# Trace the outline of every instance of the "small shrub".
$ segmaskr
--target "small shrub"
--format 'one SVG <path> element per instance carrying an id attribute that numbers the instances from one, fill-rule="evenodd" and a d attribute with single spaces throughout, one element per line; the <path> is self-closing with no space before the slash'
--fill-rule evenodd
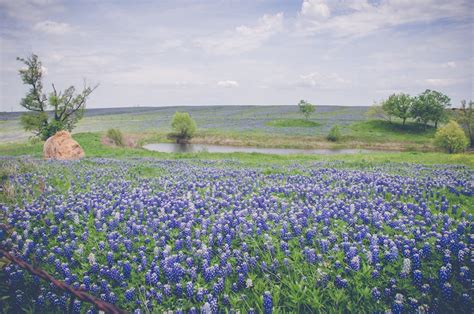
<path id="1" fill-rule="evenodd" d="M 327 136 L 327 140 L 334 142 L 336 142 L 340 140 L 342 136 L 340 130 L 339 126 L 338 125 L 334 125 L 331 129 L 328 135 Z"/>
<path id="2" fill-rule="evenodd" d="M 460 152 L 464 150 L 469 146 L 469 142 L 464 132 L 457 122 L 451 120 L 449 123 L 442 127 L 436 132 L 435 137 L 435 145 L 445 150 L 450 153 L 455 153 Z"/>
<path id="3" fill-rule="evenodd" d="M 196 130 L 196 123 L 187 112 L 176 112 L 173 117 L 171 125 L 175 133 L 174 135 L 176 138 L 177 142 L 182 142 L 192 138 Z"/>
<path id="4" fill-rule="evenodd" d="M 106 135 L 112 142 L 114 144 L 118 146 L 123 146 L 125 145 L 124 138 L 122 133 L 119 129 L 115 129 L 113 128 L 108 130 Z"/>

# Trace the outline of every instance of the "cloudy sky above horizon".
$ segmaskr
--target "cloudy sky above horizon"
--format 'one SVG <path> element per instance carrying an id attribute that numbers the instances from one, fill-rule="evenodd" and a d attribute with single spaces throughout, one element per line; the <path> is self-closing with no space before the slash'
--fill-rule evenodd
<path id="1" fill-rule="evenodd" d="M 33 53 L 39 55 L 45 69 L 45 91 L 50 91 L 51 82 L 61 89 L 71 85 L 82 86 L 83 79 L 100 85 L 88 102 L 89 108 L 133 106 L 195 105 L 250 105 L 295 104 L 302 98 L 316 104 L 353 105 L 369 105 L 395 92 L 419 93 L 426 89 L 436 89 L 451 97 L 454 106 L 462 99 L 473 99 L 473 30 L 474 4 L 468 0 L 204 0 L 123 1 L 99 0 L 64 1 L 56 0 L 0 0 L 0 111 L 20 110 L 19 101 L 28 88 L 21 83 L 17 70 L 23 65 L 15 60 L 17 56 L 25 57 Z"/>

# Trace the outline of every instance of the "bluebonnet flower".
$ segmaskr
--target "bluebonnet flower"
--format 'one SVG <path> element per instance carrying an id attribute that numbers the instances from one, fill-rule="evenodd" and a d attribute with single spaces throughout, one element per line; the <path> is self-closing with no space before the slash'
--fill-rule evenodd
<path id="1" fill-rule="evenodd" d="M 413 281 L 416 287 L 420 288 L 422 287 L 422 274 L 421 270 L 417 269 L 413 272 Z"/>
<path id="2" fill-rule="evenodd" d="M 155 300 L 156 300 L 158 304 L 162 304 L 163 302 L 163 294 L 161 292 L 157 292 L 155 296 Z"/>
<path id="3" fill-rule="evenodd" d="M 354 256 L 350 261 L 350 266 L 352 269 L 352 270 L 356 271 L 360 270 L 360 257 L 358 256 Z"/>
<path id="4" fill-rule="evenodd" d="M 273 300 L 270 292 L 269 291 L 265 291 L 265 292 L 263 295 L 263 308 L 264 314 L 271 314 L 273 310 Z"/>
<path id="5" fill-rule="evenodd" d="M 379 276 L 380 275 L 378 270 L 373 270 L 371 274 L 371 277 L 374 278 L 378 278 Z"/>
<path id="6" fill-rule="evenodd" d="M 442 266 L 439 271 L 439 276 L 440 284 L 442 285 L 446 282 L 448 281 L 449 275 L 449 271 L 447 267 L 443 266 Z"/>
<path id="7" fill-rule="evenodd" d="M 125 293 L 125 298 L 127 301 L 128 302 L 132 301 L 134 298 L 135 293 L 135 289 L 133 288 L 126 290 Z"/>
<path id="8" fill-rule="evenodd" d="M 126 279 L 130 278 L 132 268 L 129 262 L 130 261 L 125 261 L 122 268 L 123 274 Z"/>
<path id="9" fill-rule="evenodd" d="M 181 284 L 179 283 L 177 283 L 175 287 L 175 294 L 178 298 L 182 298 L 181 297 L 183 293 L 183 290 Z"/>
<path id="10" fill-rule="evenodd" d="M 395 300 L 392 306 L 392 313 L 395 314 L 399 314 L 403 313 L 403 309 L 404 309 L 403 305 L 404 301 L 404 297 L 400 294 L 397 294 L 395 298 Z"/>
<path id="11" fill-rule="evenodd" d="M 106 256 L 107 263 L 110 268 L 113 263 L 114 261 L 113 255 L 113 252 L 111 252 L 109 251 Z"/>
<path id="12" fill-rule="evenodd" d="M 40 294 L 35 301 L 36 306 L 40 307 L 40 308 L 44 306 L 45 304 L 45 298 L 43 294 Z"/>
<path id="13" fill-rule="evenodd" d="M 230 302 L 229 297 L 227 294 L 224 294 L 222 298 L 222 304 L 225 306 L 230 306 Z"/>
<path id="14" fill-rule="evenodd" d="M 73 305 L 72 309 L 73 313 L 80 313 L 81 311 L 81 302 L 79 300 L 75 300 L 73 303 Z"/>
<path id="15" fill-rule="evenodd" d="M 190 281 L 186 283 L 186 295 L 190 300 L 193 296 L 194 292 L 194 287 L 192 282 Z"/>
<path id="16" fill-rule="evenodd" d="M 452 287 L 450 283 L 446 282 L 442 285 L 442 293 L 444 298 L 449 300 L 452 296 Z"/>
<path id="17" fill-rule="evenodd" d="M 196 294 L 196 299 L 198 302 L 202 302 L 204 299 L 204 293 L 203 288 L 199 287 Z"/>
<path id="18" fill-rule="evenodd" d="M 371 291 L 372 296 L 375 301 L 376 301 L 380 300 L 381 296 L 381 293 L 377 287 L 374 287 Z"/>
<path id="19" fill-rule="evenodd" d="M 335 279 L 335 286 L 338 288 L 346 288 L 348 287 L 348 283 L 346 279 L 342 279 L 340 275 L 337 275 Z"/>

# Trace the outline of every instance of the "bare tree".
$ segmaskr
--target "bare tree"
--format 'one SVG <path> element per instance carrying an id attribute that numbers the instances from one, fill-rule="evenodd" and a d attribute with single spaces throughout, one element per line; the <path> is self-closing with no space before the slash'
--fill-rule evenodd
<path id="1" fill-rule="evenodd" d="M 42 79 L 43 75 L 42 64 L 37 55 L 33 54 L 26 59 L 20 58 L 16 58 L 27 66 L 19 70 L 19 73 L 23 83 L 31 87 L 25 97 L 21 100 L 20 105 L 31 112 L 22 115 L 21 122 L 26 130 L 31 131 L 37 136 L 44 140 L 53 135 L 58 131 L 63 130 L 71 131 L 83 116 L 87 99 L 90 95 L 98 86 L 89 87 L 84 80 L 83 90 L 77 94 L 75 87 L 71 86 L 62 92 L 57 90 L 54 84 L 52 84 L 53 91 L 47 96 L 43 92 L 43 86 Z M 52 114 L 48 114 L 48 109 L 51 109 Z"/>

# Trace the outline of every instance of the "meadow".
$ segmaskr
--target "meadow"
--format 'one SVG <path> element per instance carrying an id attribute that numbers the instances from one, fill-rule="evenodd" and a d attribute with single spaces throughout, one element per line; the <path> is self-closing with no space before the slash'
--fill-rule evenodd
<path id="1" fill-rule="evenodd" d="M 366 107 L 320 107 L 310 120 L 303 120 L 295 107 L 222 106 L 218 107 L 91 109 L 74 131 L 72 136 L 84 149 L 87 157 L 79 161 L 42 161 L 43 142 L 27 140 L 29 135 L 21 129 L 17 114 L 2 114 L 0 137 L 0 218 L 10 229 L 0 231 L 1 244 L 22 259 L 45 270 L 59 280 L 130 312 L 219 313 L 331 313 L 354 312 L 433 313 L 469 313 L 473 305 L 471 267 L 472 218 L 474 205 L 474 158 L 472 154 L 444 154 L 432 147 L 433 128 L 420 130 L 414 123 L 402 129 L 399 124 L 365 119 Z M 96 313 L 90 304 L 78 300 L 4 259 L 0 259 L 0 307 L 4 313 Z M 329 147 L 350 147 L 385 148 L 389 151 L 344 155 L 272 155 L 252 153 L 164 153 L 148 151 L 140 147 L 143 143 L 166 142 L 171 118 L 176 110 L 189 111 L 200 128 L 194 141 L 203 143 L 298 148 Z M 105 130 L 114 127 L 137 139 L 137 147 L 118 147 L 104 143 Z M 325 140 L 325 135 L 336 122 L 343 130 L 343 141 L 334 144 Z"/>
<path id="2" fill-rule="evenodd" d="M 48 271 L 58 279 L 129 311 L 158 312 L 169 310 L 179 313 L 218 312 L 272 313 L 383 312 L 390 309 L 395 313 L 410 312 L 469 313 L 472 306 L 470 246 L 472 229 L 473 200 L 472 169 L 457 165 L 439 165 L 431 166 L 408 163 L 364 163 L 337 161 L 282 161 L 269 164 L 264 158 L 205 160 L 201 159 L 163 160 L 152 158 L 88 158 L 81 161 L 53 162 L 32 158 L 3 157 L 2 162 L 9 193 L 3 195 L 1 209 L 6 221 L 15 231 L 1 239 L 21 258 Z M 48 285 L 13 264 L 3 266 L 0 305 L 4 312 L 55 312 L 92 313 L 91 307 Z"/>
<path id="3" fill-rule="evenodd" d="M 170 141 L 166 135 L 171 131 L 170 122 L 173 114 L 177 111 L 188 111 L 198 125 L 198 131 L 192 142 L 207 144 L 286 148 L 367 148 L 388 150 L 433 151 L 432 140 L 434 136 L 434 128 L 420 129 L 415 126 L 400 128 L 397 123 L 392 125 L 384 121 L 371 121 L 366 118 L 367 107 L 317 106 L 316 111 L 307 122 L 303 119 L 296 106 L 189 106 L 187 107 L 176 107 L 91 109 L 86 110 L 85 118 L 79 121 L 74 133 L 91 133 L 102 134 L 110 128 L 118 128 L 124 133 L 138 140 L 139 144 Z M 15 113 L 2 113 L 0 120 L 0 141 L 4 143 L 13 143 L 27 140 L 31 135 L 23 130 L 19 121 L 19 115 Z M 328 142 L 325 138 L 333 124 L 339 124 L 344 138 L 337 143 Z"/>

